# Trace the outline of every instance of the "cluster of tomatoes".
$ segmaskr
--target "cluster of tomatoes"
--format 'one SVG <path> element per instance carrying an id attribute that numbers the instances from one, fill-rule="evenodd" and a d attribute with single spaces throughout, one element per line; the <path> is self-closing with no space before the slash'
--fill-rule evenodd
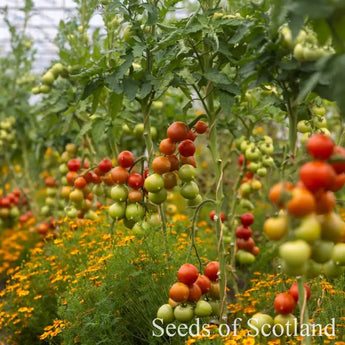
<path id="1" fill-rule="evenodd" d="M 236 140 L 236 146 L 242 153 L 238 159 L 238 163 L 241 167 L 246 160 L 246 168 L 247 170 L 245 175 L 241 182 L 241 185 L 239 190 L 241 197 L 241 207 L 245 209 L 253 209 L 254 207 L 250 201 L 249 197 L 253 191 L 258 191 L 263 187 L 259 179 L 267 175 L 267 169 L 274 165 L 274 161 L 271 155 L 273 154 L 274 150 L 273 142 L 271 137 L 267 136 L 262 137 L 256 142 L 248 140 L 243 136 Z M 256 174 L 258 178 L 254 178 Z"/>
<path id="2" fill-rule="evenodd" d="M 61 75 L 61 76 L 65 76 L 67 72 L 67 71 L 64 66 L 60 63 L 55 63 L 42 77 L 42 85 L 33 87 L 32 92 L 34 94 L 45 93 L 49 93 L 50 89 L 51 91 L 51 86 L 57 78 Z"/>
<path id="3" fill-rule="evenodd" d="M 259 330 L 262 334 L 266 335 L 270 333 L 270 329 L 275 325 L 282 325 L 281 329 L 283 329 L 285 334 L 293 334 L 297 321 L 296 317 L 293 314 L 297 302 L 299 298 L 298 287 L 297 281 L 291 285 L 290 289 L 286 292 L 281 293 L 276 296 L 274 300 L 274 308 L 277 314 L 274 319 L 269 315 L 261 312 L 254 314 L 251 318 L 250 323 Z M 304 284 L 305 299 L 308 301 L 311 295 L 311 291 L 308 285 Z"/>
<path id="4" fill-rule="evenodd" d="M 46 217 L 51 216 L 55 216 L 58 218 L 63 218 L 64 216 L 64 211 L 65 203 L 63 199 L 62 198 L 58 198 L 58 186 L 56 180 L 51 176 L 47 176 L 44 181 L 46 189 L 45 192 L 46 197 L 45 200 L 44 205 L 42 206 L 40 211 L 41 215 Z"/>
<path id="5" fill-rule="evenodd" d="M 213 261 L 205 265 L 204 274 L 202 276 L 194 265 L 188 263 L 184 264 L 179 268 L 177 276 L 179 282 L 174 283 L 169 290 L 169 303 L 163 305 L 158 309 L 157 316 L 158 318 L 162 319 L 163 323 L 169 323 L 175 320 L 182 322 L 188 322 L 192 320 L 194 316 L 199 317 L 207 317 L 213 315 L 217 316 L 219 313 L 219 297 L 220 299 L 218 276 L 219 266 L 219 262 Z"/>
<path id="6" fill-rule="evenodd" d="M 188 200 L 188 205 L 193 206 L 198 205 L 202 199 L 199 193 L 199 188 L 194 179 L 196 175 L 196 161 L 194 155 L 196 149 L 194 142 L 198 134 L 205 133 L 208 127 L 205 122 L 199 121 L 194 125 L 194 129 L 188 130 L 187 125 L 182 122 L 178 121 L 171 124 L 167 131 L 168 138 L 164 139 L 160 142 L 159 149 L 163 155 L 154 158 L 152 162 L 152 170 L 155 172 L 146 178 L 144 186 L 148 193 L 149 200 L 155 204 L 159 204 L 165 201 L 167 196 L 167 190 L 174 188 L 177 184 L 178 178 L 183 182 L 180 188 L 180 193 L 184 198 Z M 176 148 L 178 152 L 176 155 Z"/>
<path id="7" fill-rule="evenodd" d="M 325 116 L 326 112 L 326 108 L 324 106 L 312 105 L 309 109 L 311 116 L 311 118 L 307 120 L 302 120 L 297 123 L 297 131 L 303 134 L 300 141 L 302 145 L 305 145 L 312 133 L 319 133 L 324 134 L 330 137 L 331 135 L 327 127 L 327 121 Z"/>
<path id="8" fill-rule="evenodd" d="M 25 197 L 23 197 L 22 192 L 18 189 L 13 189 L 12 192 L 8 193 L 4 196 L 0 196 L 0 228 L 5 227 L 10 227 L 17 223 L 18 219 L 21 224 L 25 223 L 28 219 L 32 217 L 32 212 L 30 211 L 25 212 L 24 208 L 26 207 L 27 201 Z"/>
<path id="9" fill-rule="evenodd" d="M 242 225 L 238 226 L 236 229 L 235 235 L 237 239 L 236 242 L 236 257 L 237 261 L 241 264 L 250 264 L 254 262 L 256 257 L 259 253 L 259 247 L 256 246 L 253 238 L 252 237 L 252 230 L 250 226 L 254 221 L 254 214 L 247 212 L 240 215 L 240 220 Z"/>
<path id="10" fill-rule="evenodd" d="M 16 132 L 14 127 L 15 123 L 16 122 L 15 117 L 11 116 L 0 122 L 0 149 L 3 149 L 7 147 L 15 148 L 16 146 Z"/>
<path id="11" fill-rule="evenodd" d="M 289 182 L 276 184 L 271 188 L 269 196 L 271 201 L 281 209 L 280 215 L 276 218 L 268 218 L 264 224 L 264 232 L 269 239 L 279 241 L 289 236 L 289 222 L 292 229 L 289 239 L 280 245 L 279 251 L 286 273 L 293 275 L 306 275 L 312 277 L 319 275 L 322 271 L 329 279 L 338 275 L 344 270 L 345 262 L 345 224 L 341 217 L 334 211 L 336 204 L 335 192 L 339 191 L 345 183 L 345 149 L 334 145 L 332 139 L 322 134 L 313 134 L 307 142 L 307 150 L 314 160 L 306 163 L 299 170 L 300 181 L 294 186 Z"/>

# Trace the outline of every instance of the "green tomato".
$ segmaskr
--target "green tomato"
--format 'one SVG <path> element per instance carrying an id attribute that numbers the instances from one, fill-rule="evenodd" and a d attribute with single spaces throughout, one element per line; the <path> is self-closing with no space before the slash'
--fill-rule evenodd
<path id="1" fill-rule="evenodd" d="M 345 243 L 338 243 L 333 247 L 332 259 L 335 264 L 338 265 L 342 266 L 345 265 Z"/>
<path id="2" fill-rule="evenodd" d="M 322 268 L 323 267 L 322 264 L 318 263 L 311 259 L 309 261 L 308 259 L 306 270 L 306 277 L 307 279 L 311 279 L 315 278 L 321 274 Z"/>
<path id="3" fill-rule="evenodd" d="M 247 199 L 243 198 L 240 201 L 240 202 L 239 206 L 245 210 L 253 210 L 255 208 L 252 202 Z"/>
<path id="4" fill-rule="evenodd" d="M 158 192 L 162 189 L 164 188 L 164 180 L 162 176 L 156 173 L 154 173 L 146 178 L 144 184 L 144 188 L 149 192 L 154 193 Z"/>
<path id="5" fill-rule="evenodd" d="M 209 304 L 211 305 L 212 309 L 212 315 L 219 316 L 220 312 L 220 305 L 219 301 L 211 300 L 209 300 Z"/>
<path id="6" fill-rule="evenodd" d="M 309 124 L 306 120 L 302 120 L 297 123 L 297 131 L 300 133 L 307 133 L 311 131 L 311 128 Z"/>
<path id="7" fill-rule="evenodd" d="M 47 197 L 45 200 L 46 205 L 51 206 L 55 206 L 56 204 L 56 199 L 52 197 Z"/>
<path id="8" fill-rule="evenodd" d="M 199 300 L 196 304 L 196 306 L 194 310 L 195 315 L 201 317 L 206 317 L 211 315 L 213 311 L 212 308 L 212 306 L 208 302 L 203 300 Z"/>
<path id="9" fill-rule="evenodd" d="M 145 213 L 145 209 L 141 204 L 137 203 L 135 203 L 127 205 L 125 214 L 126 218 L 126 219 L 131 220 L 136 222 L 141 221 L 144 217 Z"/>
<path id="10" fill-rule="evenodd" d="M 160 204 L 164 202 L 166 200 L 167 196 L 167 192 L 165 188 L 164 188 L 159 191 L 154 193 L 150 192 L 148 193 L 148 197 L 151 202 L 155 204 Z"/>
<path id="11" fill-rule="evenodd" d="M 125 217 L 123 221 L 124 223 L 124 224 L 128 229 L 132 229 L 134 226 L 136 222 L 135 220 L 129 220 L 126 218 Z"/>
<path id="12" fill-rule="evenodd" d="M 85 213 L 84 217 L 85 219 L 96 220 L 98 217 L 95 212 L 91 211 L 93 210 L 89 210 Z"/>
<path id="13" fill-rule="evenodd" d="M 303 56 L 306 62 L 307 61 L 313 61 L 317 60 L 320 56 L 318 49 L 312 48 L 314 47 L 307 47 L 309 46 L 305 47 L 303 52 Z"/>
<path id="14" fill-rule="evenodd" d="M 339 277 L 343 272 L 342 267 L 337 265 L 331 260 L 332 261 L 329 261 L 324 264 L 323 263 L 322 271 L 326 277 L 327 279 L 331 279 Z"/>
<path id="15" fill-rule="evenodd" d="M 182 306 L 184 305 L 179 305 L 175 307 L 174 312 L 174 316 L 177 321 L 184 322 L 188 322 L 192 320 L 194 315 L 194 312 L 192 306 L 190 305 Z"/>
<path id="16" fill-rule="evenodd" d="M 320 117 L 323 117 L 325 115 L 326 111 L 325 107 L 323 106 L 313 106 L 311 110 L 312 110 L 312 113 Z"/>
<path id="17" fill-rule="evenodd" d="M 309 138 L 311 135 L 311 133 L 309 132 L 307 132 L 302 135 L 304 136 L 302 136 L 300 141 L 302 145 L 305 145 L 309 139 Z"/>
<path id="18" fill-rule="evenodd" d="M 312 243 L 319 239 L 320 239 L 321 233 L 321 228 L 320 224 L 314 213 L 303 218 L 299 227 L 294 230 L 294 232 L 296 239 L 300 239 L 305 241 L 309 243 Z"/>
<path id="19" fill-rule="evenodd" d="M 83 191 L 78 189 L 75 189 L 70 192 L 69 199 L 73 202 L 78 203 L 82 201 L 83 199 L 84 201 L 84 196 Z"/>
<path id="20" fill-rule="evenodd" d="M 241 249 L 237 251 L 236 255 L 236 259 L 240 264 L 244 265 L 248 265 L 252 264 L 255 260 L 255 256 L 251 253 Z"/>
<path id="21" fill-rule="evenodd" d="M 77 218 L 78 214 L 78 210 L 74 207 L 68 207 L 66 213 L 67 217 L 68 217 L 72 219 L 73 219 Z"/>
<path id="22" fill-rule="evenodd" d="M 321 224 L 321 235 L 322 239 L 335 242 L 335 243 L 340 242 L 341 242 L 344 234 L 344 222 L 341 217 L 337 214 L 333 212 L 319 217 L 319 220 Z"/>
<path id="23" fill-rule="evenodd" d="M 187 182 L 182 186 L 180 190 L 180 194 L 186 199 L 192 199 L 196 198 L 199 193 L 199 188 L 196 182 L 192 181 L 188 181 L 190 182 Z"/>
<path id="24" fill-rule="evenodd" d="M 286 242 L 279 247 L 279 251 L 280 257 L 284 259 L 287 264 L 293 266 L 300 266 L 306 263 L 309 258 L 310 258 L 311 254 L 311 248 L 308 243 L 302 240 L 296 240 L 294 241 L 290 241 Z"/>
<path id="25" fill-rule="evenodd" d="M 144 124 L 142 123 L 137 124 L 134 128 L 133 133 L 136 138 L 141 139 L 143 138 L 144 128 Z"/>
<path id="26" fill-rule="evenodd" d="M 51 70 L 55 77 L 56 77 L 60 74 L 64 72 L 64 67 L 61 63 L 57 63 L 55 64 L 54 64 L 52 68 L 51 69 Z"/>
<path id="27" fill-rule="evenodd" d="M 189 199 L 187 202 L 188 206 L 195 206 L 199 205 L 202 201 L 202 197 L 199 193 L 194 199 Z"/>
<path id="28" fill-rule="evenodd" d="M 39 87 L 40 93 L 44 93 L 45 94 L 49 93 L 51 89 L 49 85 L 45 84 L 43 84 Z"/>
<path id="29" fill-rule="evenodd" d="M 334 244 L 332 241 L 327 241 L 322 240 L 315 242 L 312 247 L 312 259 L 317 263 L 324 263 L 330 260 L 332 256 L 333 252 Z"/>
<path id="30" fill-rule="evenodd" d="M 179 168 L 178 173 L 179 177 L 183 182 L 187 182 L 191 181 L 195 178 L 196 174 L 196 170 L 192 165 L 188 164 L 184 164 Z"/>
<path id="31" fill-rule="evenodd" d="M 273 146 L 273 141 L 272 137 L 265 135 L 263 138 L 263 140 L 265 143 L 272 144 Z"/>
<path id="32" fill-rule="evenodd" d="M 254 147 L 248 147 L 245 152 L 245 157 L 250 161 L 258 161 L 261 155 L 260 150 L 258 148 Z"/>
<path id="33" fill-rule="evenodd" d="M 261 165 L 258 163 L 254 162 L 250 162 L 249 166 L 249 170 L 253 172 L 255 172 L 259 169 Z"/>
<path id="34" fill-rule="evenodd" d="M 274 148 L 273 144 L 269 143 L 264 143 L 260 145 L 260 148 L 259 146 L 261 152 L 266 155 L 269 155 L 273 154 L 274 150 Z"/>
<path id="35" fill-rule="evenodd" d="M 50 85 L 54 82 L 55 78 L 54 73 L 50 70 L 44 74 L 42 78 L 42 80 L 43 84 Z"/>
<path id="36" fill-rule="evenodd" d="M 33 87 L 31 91 L 32 93 L 32 94 L 36 95 L 40 93 L 40 87 L 38 86 L 34 86 L 36 87 Z"/>
<path id="37" fill-rule="evenodd" d="M 325 117 L 315 116 L 313 119 L 314 124 L 317 128 L 321 129 L 322 128 L 326 128 L 327 126 L 327 121 Z"/>
<path id="38" fill-rule="evenodd" d="M 257 170 L 257 175 L 261 177 L 265 177 L 267 174 L 267 169 L 264 167 L 262 167 Z"/>
<path id="39" fill-rule="evenodd" d="M 69 170 L 67 164 L 63 163 L 59 166 L 59 172 L 63 175 L 67 174 Z"/>
<path id="40" fill-rule="evenodd" d="M 235 145 L 237 149 L 241 150 L 241 146 L 243 141 L 245 141 L 246 137 L 243 135 L 241 136 L 235 140 Z"/>
<path id="41" fill-rule="evenodd" d="M 164 304 L 158 309 L 157 314 L 157 318 L 162 319 L 163 323 L 165 324 L 173 322 L 175 319 L 174 315 L 174 311 L 172 307 L 168 304 Z"/>
<path id="42" fill-rule="evenodd" d="M 161 218 L 159 214 L 157 213 L 153 213 L 149 216 L 148 220 L 148 224 L 152 226 L 157 226 L 161 225 Z"/>
<path id="43" fill-rule="evenodd" d="M 129 126 L 125 123 L 122 125 L 122 132 L 126 134 L 131 134 L 132 132 L 132 131 Z"/>
<path id="44" fill-rule="evenodd" d="M 151 136 L 153 140 L 156 139 L 157 135 L 157 131 L 156 127 L 151 126 L 150 129 Z"/>
<path id="45" fill-rule="evenodd" d="M 278 325 L 276 324 L 282 325 L 285 331 L 284 333 L 287 333 L 291 334 L 293 333 L 295 328 L 296 328 L 297 320 L 294 315 L 290 314 L 282 315 L 283 314 L 278 314 L 274 319 L 274 325 Z"/>
<path id="46" fill-rule="evenodd" d="M 262 157 L 262 163 L 264 167 L 272 167 L 274 163 L 274 162 L 273 158 L 267 155 L 266 155 Z"/>
<path id="47" fill-rule="evenodd" d="M 259 312 L 255 314 L 250 318 L 249 323 L 251 327 L 253 330 L 258 332 L 258 334 L 269 334 L 274 322 L 271 316 L 267 314 L 261 313 L 263 312 Z"/>
<path id="48" fill-rule="evenodd" d="M 137 236 L 139 237 L 143 237 L 145 234 L 145 232 L 142 226 L 142 222 L 136 222 L 132 228 L 132 233 Z"/>
<path id="49" fill-rule="evenodd" d="M 296 60 L 301 62 L 305 60 L 304 57 L 304 46 L 303 48 L 302 44 L 298 43 L 294 48 L 293 54 L 296 59 Z"/>
<path id="50" fill-rule="evenodd" d="M 108 212 L 111 218 L 118 220 L 124 218 L 126 210 L 126 209 L 125 205 L 119 202 L 114 202 L 116 203 L 112 204 L 108 210 Z"/>
<path id="51" fill-rule="evenodd" d="M 253 147 L 254 146 L 250 144 L 253 144 L 251 143 L 247 140 L 243 140 L 240 145 L 240 149 L 244 154 L 249 147 Z"/>
<path id="52" fill-rule="evenodd" d="M 112 188 L 110 194 L 111 198 L 115 201 L 123 201 L 127 200 L 128 195 L 128 191 L 127 187 L 123 184 L 119 185 L 117 185 Z"/>
<path id="53" fill-rule="evenodd" d="M 46 190 L 46 192 L 47 196 L 52 197 L 56 196 L 57 192 L 57 189 L 53 187 L 48 187 Z M 55 201 L 54 202 L 55 204 Z"/>
<path id="54" fill-rule="evenodd" d="M 241 195 L 245 197 L 250 195 L 251 191 L 252 191 L 250 183 L 246 182 L 244 183 L 242 183 L 240 187 L 240 191 Z"/>
<path id="55" fill-rule="evenodd" d="M 251 186 L 252 190 L 258 191 L 259 190 L 262 188 L 262 185 L 260 181 L 258 180 L 254 180 L 251 182 Z"/>
<path id="56" fill-rule="evenodd" d="M 10 210 L 10 217 L 15 218 L 19 217 L 20 216 L 20 212 L 17 206 L 13 206 Z"/>

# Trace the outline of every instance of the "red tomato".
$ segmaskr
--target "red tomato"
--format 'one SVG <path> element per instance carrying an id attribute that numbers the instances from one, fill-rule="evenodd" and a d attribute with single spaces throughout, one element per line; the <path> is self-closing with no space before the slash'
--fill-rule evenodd
<path id="1" fill-rule="evenodd" d="M 250 226 L 254 221 L 254 215 L 252 213 L 248 212 L 241 214 L 240 220 L 242 224 L 242 225 L 246 226 Z"/>
<path id="2" fill-rule="evenodd" d="M 78 177 L 78 175 L 76 171 L 70 171 L 66 174 L 66 178 L 69 185 L 73 185 L 74 184 L 74 180 Z"/>
<path id="3" fill-rule="evenodd" d="M 197 137 L 196 131 L 195 133 L 192 129 L 188 132 L 186 139 L 188 139 L 194 142 Z"/>
<path id="4" fill-rule="evenodd" d="M 293 297 L 296 302 L 298 301 L 298 285 L 296 281 L 295 283 L 293 283 L 289 290 L 289 294 Z M 305 294 L 306 292 L 307 297 L 307 301 L 308 301 L 311 295 L 310 287 L 306 284 L 304 284 Z"/>
<path id="5" fill-rule="evenodd" d="M 335 146 L 333 152 L 331 159 L 341 159 L 342 161 L 336 162 L 330 163 L 337 174 L 345 173 L 345 148 L 339 146 Z"/>
<path id="6" fill-rule="evenodd" d="M 112 177 L 111 173 L 107 174 L 102 177 L 102 179 L 107 186 L 112 186 L 116 183 L 115 182 Z"/>
<path id="7" fill-rule="evenodd" d="M 255 246 L 255 240 L 254 242 L 253 238 L 250 237 L 246 239 L 240 238 L 239 237 L 236 241 L 237 248 L 240 249 L 250 252 L 252 251 Z"/>
<path id="8" fill-rule="evenodd" d="M 159 146 L 159 150 L 164 154 L 166 155 L 170 155 L 174 154 L 176 150 L 176 146 L 175 142 L 174 142 L 169 138 L 167 138 L 162 140 Z"/>
<path id="9" fill-rule="evenodd" d="M 78 176 L 80 177 L 77 177 L 74 181 L 74 186 L 79 189 L 83 189 L 87 184 L 87 183 L 84 177 Z"/>
<path id="10" fill-rule="evenodd" d="M 243 165 L 244 161 L 244 156 L 245 155 L 241 154 L 238 159 L 238 163 L 241 167 Z"/>
<path id="11" fill-rule="evenodd" d="M 207 293 L 210 290 L 211 286 L 211 282 L 209 278 L 205 275 L 202 275 L 200 273 L 195 283 L 196 284 L 199 286 L 203 294 Z"/>
<path id="12" fill-rule="evenodd" d="M 295 307 L 296 303 L 295 298 L 294 300 L 293 296 L 288 293 L 281 293 L 276 296 L 276 297 L 274 301 L 274 309 L 275 309 L 277 313 L 285 315 L 288 314 L 292 313 Z"/>
<path id="13" fill-rule="evenodd" d="M 214 221 L 215 220 L 216 212 L 214 209 L 213 211 L 211 211 L 209 215 L 210 219 Z M 222 222 L 224 222 L 226 218 L 223 212 L 220 212 L 221 223 Z"/>
<path id="14" fill-rule="evenodd" d="M 196 132 L 199 134 L 202 134 L 206 132 L 208 127 L 208 125 L 203 121 L 198 121 L 195 125 L 194 127 Z"/>
<path id="15" fill-rule="evenodd" d="M 110 159 L 104 158 L 103 160 L 99 162 L 98 167 L 98 168 L 101 172 L 105 173 L 109 172 L 112 168 L 112 163 Z"/>
<path id="16" fill-rule="evenodd" d="M 178 147 L 178 150 L 181 155 L 185 157 L 193 156 L 195 152 L 195 145 L 193 141 L 189 139 L 186 139 L 181 142 Z"/>
<path id="17" fill-rule="evenodd" d="M 129 187 L 130 187 L 134 189 L 139 189 L 142 187 L 144 183 L 144 179 L 142 175 L 138 173 L 131 173 L 128 178 L 127 182 Z"/>
<path id="18" fill-rule="evenodd" d="M 17 197 L 21 197 L 21 191 L 18 189 L 13 189 L 13 194 L 17 196 Z"/>
<path id="19" fill-rule="evenodd" d="M 308 140 L 307 145 L 307 149 L 310 155 L 315 159 L 325 160 L 329 159 L 333 152 L 334 147 L 334 143 L 332 139 L 323 134 L 313 134 Z"/>
<path id="20" fill-rule="evenodd" d="M 179 142 L 183 140 L 187 137 L 188 132 L 187 127 L 184 122 L 177 121 L 173 123 L 172 123 L 167 130 L 167 136 L 174 142 Z"/>
<path id="21" fill-rule="evenodd" d="M 96 184 L 100 184 L 102 181 L 102 180 L 101 176 L 96 173 L 92 173 L 92 183 Z"/>
<path id="22" fill-rule="evenodd" d="M 336 176 L 330 188 L 331 191 L 336 192 L 342 189 L 345 183 L 345 173 L 341 173 L 337 175 Z"/>
<path id="23" fill-rule="evenodd" d="M 306 188 L 313 192 L 319 189 L 327 189 L 331 187 L 336 175 L 332 167 L 328 164 L 323 161 L 313 161 L 305 164 L 301 167 L 300 172 L 300 178 Z"/>
<path id="24" fill-rule="evenodd" d="M 123 151 L 118 155 L 117 160 L 119 165 L 123 168 L 127 168 L 131 167 L 134 163 L 135 159 L 134 160 L 134 155 L 129 151 Z"/>
<path id="25" fill-rule="evenodd" d="M 70 159 L 67 164 L 69 170 L 72 171 L 78 171 L 81 167 L 81 163 L 80 159 L 77 159 L 73 158 L 75 159 Z"/>
<path id="26" fill-rule="evenodd" d="M 236 229 L 236 230 L 235 234 L 237 238 L 248 239 L 252 236 L 252 232 L 251 228 L 250 228 L 246 226 L 238 226 Z"/>
<path id="27" fill-rule="evenodd" d="M 194 282 L 190 288 L 189 286 L 189 292 L 188 301 L 192 302 L 196 302 L 201 299 L 202 292 L 201 288 L 195 283 Z"/>
<path id="28" fill-rule="evenodd" d="M 219 264 L 219 262 L 215 261 L 211 261 L 213 262 L 208 263 L 205 268 L 204 270 L 204 274 L 212 281 L 214 281 L 218 280 Z"/>
<path id="29" fill-rule="evenodd" d="M 184 264 L 179 268 L 177 276 L 178 276 L 179 281 L 187 285 L 191 285 L 197 280 L 199 273 L 197 268 L 192 264 L 187 263 L 185 264 Z"/>

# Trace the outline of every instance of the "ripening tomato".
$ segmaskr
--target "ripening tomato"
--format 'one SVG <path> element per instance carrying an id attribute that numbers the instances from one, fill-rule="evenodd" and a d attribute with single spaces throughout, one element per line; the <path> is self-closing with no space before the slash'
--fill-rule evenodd
<path id="1" fill-rule="evenodd" d="M 194 126 L 195 130 L 198 134 L 202 134 L 206 132 L 208 128 L 208 125 L 203 121 L 198 121 Z"/>
<path id="2" fill-rule="evenodd" d="M 45 222 L 40 224 L 39 224 L 37 228 L 38 233 L 42 235 L 46 235 L 49 231 L 49 224 Z"/>
<path id="3" fill-rule="evenodd" d="M 197 137 L 197 134 L 192 128 L 188 133 L 186 137 L 186 139 L 188 139 L 192 141 L 193 143 Z"/>
<path id="4" fill-rule="evenodd" d="M 188 132 L 187 127 L 184 122 L 176 121 L 176 122 L 172 123 L 167 130 L 167 136 L 174 142 L 179 142 L 184 140 L 187 136 Z"/>
<path id="5" fill-rule="evenodd" d="M 166 155 L 170 155 L 174 154 L 176 150 L 176 146 L 175 142 L 170 139 L 171 138 L 165 138 L 167 139 L 163 139 L 160 144 L 159 147 L 160 152 L 161 152 Z"/>
<path id="6" fill-rule="evenodd" d="M 181 155 L 181 160 L 182 164 L 189 164 L 196 168 L 197 167 L 196 163 L 196 160 L 194 156 L 190 156 L 186 157 Z"/>
<path id="7" fill-rule="evenodd" d="M 98 168 L 100 167 L 96 167 L 94 170 L 94 172 L 97 176 L 101 176 L 105 175 L 105 171 L 104 173 L 101 169 Z"/>
<path id="8" fill-rule="evenodd" d="M 78 173 L 75 171 L 70 171 L 66 174 L 66 178 L 69 185 L 73 185 L 74 184 L 74 180 L 78 177 Z"/>
<path id="9" fill-rule="evenodd" d="M 173 284 L 170 289 L 169 292 L 169 297 L 176 302 L 185 302 L 188 300 L 189 292 L 189 287 L 185 284 L 181 282 L 176 282 L 178 283 Z"/>
<path id="10" fill-rule="evenodd" d="M 255 246 L 255 240 L 254 242 L 253 238 L 250 237 L 246 239 L 240 238 L 239 237 L 236 241 L 237 248 L 240 249 L 250 252 L 252 251 Z"/>
<path id="11" fill-rule="evenodd" d="M 95 173 L 91 173 L 92 175 L 92 183 L 96 184 L 97 185 L 101 184 L 102 183 L 102 179 L 100 175 L 99 177 L 99 175 Z"/>
<path id="12" fill-rule="evenodd" d="M 219 262 L 215 261 L 211 261 L 213 262 L 210 262 L 205 266 L 204 273 L 211 281 L 215 281 L 218 280 L 219 264 Z"/>
<path id="13" fill-rule="evenodd" d="M 123 151 L 118 155 L 117 160 L 118 164 L 123 168 L 127 168 L 131 167 L 134 163 L 135 159 L 134 160 L 134 155 L 129 151 Z"/>
<path id="14" fill-rule="evenodd" d="M 174 172 L 170 172 L 172 171 L 163 174 L 164 185 L 164 188 L 168 190 L 173 189 L 177 184 L 177 174 Z"/>
<path id="15" fill-rule="evenodd" d="M 298 301 L 298 296 L 299 298 L 298 291 L 298 285 L 296 281 L 295 283 L 293 283 L 289 290 L 289 294 L 293 297 L 296 302 Z M 304 284 L 304 288 L 306 296 L 306 300 L 308 301 L 311 295 L 310 287 L 306 284 Z"/>
<path id="16" fill-rule="evenodd" d="M 80 159 L 78 159 L 72 158 L 74 159 L 70 159 L 67 164 L 69 171 L 76 171 L 80 170 L 81 166 L 81 162 Z"/>
<path id="17" fill-rule="evenodd" d="M 135 189 L 131 190 L 128 194 L 128 200 L 131 202 L 138 202 L 142 200 L 143 196 L 143 194 L 141 190 L 138 190 Z"/>
<path id="18" fill-rule="evenodd" d="M 199 301 L 202 295 L 202 291 L 200 287 L 195 283 L 193 283 L 189 288 L 189 292 L 188 301 L 191 302 L 195 302 Z"/>
<path id="19" fill-rule="evenodd" d="M 138 173 L 131 173 L 128 178 L 127 182 L 128 186 L 134 189 L 139 189 L 143 186 L 144 182 L 144 179 L 142 175 Z"/>
<path id="20" fill-rule="evenodd" d="M 336 175 L 332 167 L 328 164 L 323 161 L 314 161 L 306 163 L 302 166 L 299 173 L 301 181 L 302 181 L 306 188 L 313 192 L 319 189 L 328 189 L 332 184 Z"/>
<path id="21" fill-rule="evenodd" d="M 115 182 L 112 177 L 111 173 L 107 174 L 102 177 L 103 182 L 108 186 L 112 186 L 116 183 Z"/>
<path id="22" fill-rule="evenodd" d="M 331 165 L 337 174 L 345 173 L 345 148 L 344 148 L 340 146 L 335 146 L 333 152 L 333 154 L 330 158 L 336 160 L 337 158 L 342 160 L 338 162 L 335 162 L 337 161 L 331 163 Z"/>
<path id="23" fill-rule="evenodd" d="M 294 300 L 293 296 L 288 293 L 281 293 L 276 296 L 276 297 L 274 301 L 274 309 L 275 309 L 277 313 L 285 315 L 288 314 L 292 313 L 295 307 L 296 303 L 295 298 Z"/>
<path id="24" fill-rule="evenodd" d="M 84 177 L 78 176 L 80 177 L 77 177 L 74 181 L 74 186 L 79 189 L 83 189 L 87 184 L 87 183 Z"/>
<path id="25" fill-rule="evenodd" d="M 155 173 L 159 174 L 163 174 L 170 171 L 171 167 L 171 164 L 168 158 L 164 156 L 160 156 L 155 158 L 154 159 L 152 162 L 152 168 Z"/>
<path id="26" fill-rule="evenodd" d="M 254 221 L 254 215 L 252 213 L 248 212 L 245 213 L 244 213 L 240 216 L 240 220 L 243 226 L 250 226 Z"/>
<path id="27" fill-rule="evenodd" d="M 119 167 L 116 167 L 111 170 L 111 174 L 113 181 L 117 184 L 122 184 L 126 183 L 129 175 L 128 171 L 123 167 L 121 166 L 117 166 Z"/>
<path id="28" fill-rule="evenodd" d="M 325 160 L 329 159 L 333 152 L 334 147 L 334 143 L 332 139 L 327 136 L 323 134 L 313 134 L 308 140 L 307 144 L 306 146 L 309 153 L 315 159 Z"/>
<path id="29" fill-rule="evenodd" d="M 312 213 L 315 209 L 315 200 L 313 194 L 308 190 L 304 188 L 294 188 L 292 192 L 292 197 L 288 203 L 287 202 L 287 207 L 288 211 L 292 216 L 297 217 L 297 218 L 306 216 L 308 214 Z"/>
<path id="30" fill-rule="evenodd" d="M 260 252 L 260 248 L 256 246 L 255 245 L 251 252 L 254 256 L 258 256 Z"/>
<path id="31" fill-rule="evenodd" d="M 183 156 L 186 157 L 193 156 L 195 152 L 195 145 L 193 141 L 189 139 L 185 139 L 179 144 L 178 149 L 179 153 Z"/>
<path id="32" fill-rule="evenodd" d="M 168 158 L 171 164 L 171 166 L 170 171 L 174 171 L 179 169 L 180 163 L 180 162 L 178 158 L 175 154 L 171 154 L 173 155 L 167 155 L 166 158 Z"/>
<path id="33" fill-rule="evenodd" d="M 79 189 L 74 189 L 76 190 L 71 191 L 69 195 L 69 199 L 73 202 L 77 203 L 81 202 L 84 198 L 83 192 Z"/>
<path id="34" fill-rule="evenodd" d="M 316 213 L 320 214 L 324 214 L 329 213 L 334 210 L 336 203 L 336 199 L 334 193 L 331 191 L 329 191 L 320 190 L 315 193 L 316 207 Z"/>
<path id="35" fill-rule="evenodd" d="M 56 182 L 54 178 L 50 176 L 49 176 L 45 178 L 45 185 L 48 187 L 54 187 L 56 186 Z"/>
<path id="36" fill-rule="evenodd" d="M 337 174 L 334 179 L 332 184 L 329 189 L 334 192 L 336 192 L 342 189 L 345 183 L 345 173 L 339 173 L 341 174 Z"/>
<path id="37" fill-rule="evenodd" d="M 280 182 L 276 184 L 270 189 L 269 196 L 270 201 L 275 204 L 279 207 L 283 207 L 285 203 L 284 197 L 284 193 L 292 192 L 293 186 L 291 182 Z"/>
<path id="38" fill-rule="evenodd" d="M 194 283 L 197 279 L 199 274 L 198 269 L 192 264 L 187 263 L 185 264 L 184 264 L 179 268 L 177 276 L 178 276 L 179 281 L 186 284 L 186 285 L 190 285 Z"/>
<path id="39" fill-rule="evenodd" d="M 209 278 L 205 275 L 202 275 L 200 273 L 196 281 L 195 282 L 200 288 L 203 294 L 207 293 L 210 289 L 211 285 L 211 282 Z"/>
<path id="40" fill-rule="evenodd" d="M 252 236 L 252 232 L 251 228 L 250 228 L 246 226 L 238 226 L 236 229 L 236 230 L 235 234 L 237 238 L 248 239 Z"/>
<path id="41" fill-rule="evenodd" d="M 109 172 L 112 168 L 112 163 L 110 159 L 104 158 L 104 159 L 100 161 L 98 165 L 98 169 L 102 172 L 105 173 Z"/>

